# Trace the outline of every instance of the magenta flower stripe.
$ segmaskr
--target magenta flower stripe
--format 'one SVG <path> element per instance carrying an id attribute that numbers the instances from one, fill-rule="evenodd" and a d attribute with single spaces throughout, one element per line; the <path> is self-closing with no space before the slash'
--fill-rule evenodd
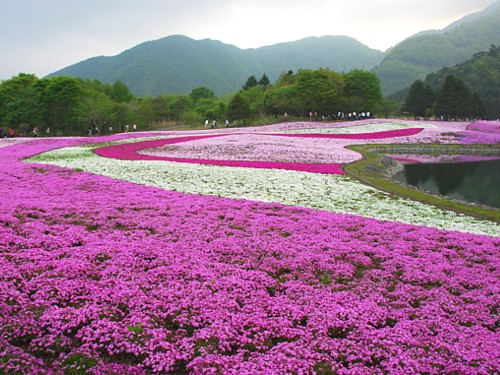
<path id="1" fill-rule="evenodd" d="M 409 128 L 407 129 L 392 130 L 377 132 L 370 133 L 340 134 L 273 134 L 267 134 L 273 136 L 293 137 L 308 138 L 316 138 L 339 139 L 362 140 L 372 140 L 385 139 L 399 137 L 405 137 L 415 135 L 419 133 L 425 129 L 421 128 Z"/>
<path id="2" fill-rule="evenodd" d="M 227 136 L 229 134 L 218 134 L 216 135 L 207 135 L 187 137 L 183 137 L 155 140 L 110 146 L 96 149 L 95 153 L 101 156 L 111 158 L 115 158 L 123 160 L 161 160 L 165 161 L 189 163 L 250 168 L 257 168 L 280 169 L 301 171 L 328 174 L 344 174 L 341 168 L 341 164 L 335 163 L 322 164 L 318 163 L 271 162 L 267 161 L 242 161 L 183 158 L 138 154 L 141 150 L 197 140 Z M 417 134 L 423 130 L 422 128 L 412 128 L 397 130 L 371 133 L 351 134 L 275 134 L 257 133 L 265 136 L 308 138 L 339 139 L 367 140 L 409 136 Z"/>
<path id="3" fill-rule="evenodd" d="M 139 154 L 137 152 L 144 149 L 165 146 L 165 145 L 191 141 L 199 139 L 227 136 L 226 133 L 221 135 L 186 137 L 155 140 L 110 146 L 96 149 L 95 153 L 103 157 L 114 158 L 124 160 L 160 160 L 174 162 L 237 167 L 250 168 L 281 169 L 316 173 L 331 174 L 344 174 L 341 168 L 341 164 L 296 163 L 292 162 L 247 161 L 217 160 L 186 158 L 178 158 Z"/>

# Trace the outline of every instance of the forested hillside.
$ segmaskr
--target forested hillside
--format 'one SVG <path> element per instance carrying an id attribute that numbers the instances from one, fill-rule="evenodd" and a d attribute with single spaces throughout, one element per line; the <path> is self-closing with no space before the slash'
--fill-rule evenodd
<path id="1" fill-rule="evenodd" d="M 294 42 L 283 43 L 255 49 L 243 49 L 214 40 L 194 40 L 185 36 L 175 35 L 154 41 L 146 42 L 112 57 L 95 57 L 76 64 L 53 73 L 48 77 L 61 76 L 96 79 L 104 83 L 112 83 L 120 81 L 126 84 L 132 93 L 139 96 L 152 96 L 168 93 L 186 94 L 197 87 L 204 86 L 212 90 L 218 95 L 239 90 L 243 81 L 250 75 L 260 76 L 265 73 L 272 80 L 276 80 L 281 73 L 291 70 L 327 68 L 337 71 L 350 71 L 356 69 L 370 69 L 380 62 L 384 55 L 381 51 L 371 49 L 352 38 L 340 36 L 313 37 Z"/>
<path id="2" fill-rule="evenodd" d="M 464 63 L 455 66 L 451 68 L 445 68 L 436 73 L 432 73 L 426 77 L 425 83 L 435 90 L 443 85 L 444 82 L 449 75 L 453 75 L 461 80 L 466 84 L 470 91 L 477 94 L 481 99 L 486 109 L 486 115 L 490 118 L 498 118 L 500 110 L 500 47 L 491 46 L 489 51 L 476 53 L 473 58 Z"/>
<path id="3" fill-rule="evenodd" d="M 424 79 L 427 75 L 444 67 L 449 67 L 464 62 L 475 53 L 486 50 L 492 45 L 500 45 L 500 2 L 496 2 L 482 12 L 470 15 L 452 24 L 443 30 L 423 32 L 405 40 L 390 50 L 379 66 L 372 70 L 381 79 L 383 92 L 386 96 L 408 87 L 415 79 Z"/>

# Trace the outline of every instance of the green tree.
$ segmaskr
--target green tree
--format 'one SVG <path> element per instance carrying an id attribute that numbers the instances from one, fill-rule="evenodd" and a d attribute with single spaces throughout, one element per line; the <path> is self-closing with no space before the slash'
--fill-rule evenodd
<path id="1" fill-rule="evenodd" d="M 229 102 L 227 108 L 227 116 L 231 121 L 248 119 L 250 116 L 250 107 L 248 102 L 243 96 L 241 92 L 235 95 Z"/>
<path id="2" fill-rule="evenodd" d="M 297 74 L 295 88 L 296 97 L 300 105 L 299 111 L 303 116 L 311 111 L 323 114 L 334 113 L 336 104 L 337 106 L 342 92 L 343 84 L 343 77 L 338 73 L 333 72 L 327 69 L 320 69 L 318 70 L 300 70 Z"/>
<path id="3" fill-rule="evenodd" d="M 101 135 L 105 129 L 107 132 L 107 127 L 112 126 L 117 130 L 116 125 L 116 118 L 114 110 L 114 103 L 112 99 L 105 94 L 91 89 L 85 89 L 82 93 L 82 98 L 79 103 L 77 110 L 77 117 L 84 131 L 90 125 L 98 129 Z"/>
<path id="4" fill-rule="evenodd" d="M 399 103 L 393 100 L 387 99 L 383 99 L 379 106 L 375 109 L 375 112 L 378 113 L 385 118 L 388 118 L 392 116 L 395 116 L 399 109 L 400 105 Z"/>
<path id="5" fill-rule="evenodd" d="M 194 89 L 193 89 L 189 95 L 190 98 L 192 99 L 193 103 L 197 103 L 200 99 L 214 99 L 215 97 L 215 93 L 211 90 L 206 87 L 199 87 Z"/>
<path id="6" fill-rule="evenodd" d="M 296 76 L 294 75 L 293 71 L 289 70 L 288 72 L 283 72 L 279 77 L 275 84 L 276 87 L 287 86 L 294 85 L 296 80 Z"/>
<path id="7" fill-rule="evenodd" d="M 255 76 L 253 75 L 249 76 L 243 87 L 243 90 L 247 90 L 258 85 L 258 82 Z"/>
<path id="8" fill-rule="evenodd" d="M 173 94 L 168 96 L 169 99 L 170 119 L 175 120 L 181 120 L 186 112 L 190 111 L 192 106 L 190 100 L 188 96 L 180 95 Z"/>
<path id="9" fill-rule="evenodd" d="M 249 117 L 256 117 L 264 112 L 264 99 L 266 90 L 266 86 L 258 85 L 257 86 L 244 90 L 240 91 L 240 94 L 245 101 L 248 105 L 250 113 L 249 112 Z"/>
<path id="10" fill-rule="evenodd" d="M 471 115 L 474 117 L 482 118 L 487 112 L 486 106 L 485 105 L 478 93 L 473 93 L 472 96 L 472 111 Z"/>
<path id="11" fill-rule="evenodd" d="M 349 108 L 345 108 L 346 111 L 367 111 L 374 112 L 381 102 L 383 98 L 380 81 L 376 74 L 361 70 L 354 70 L 344 75 L 345 84 L 344 87 L 344 94 L 346 98 L 346 103 Z"/>
<path id="12" fill-rule="evenodd" d="M 294 116 L 298 116 L 301 114 L 299 110 L 300 106 L 295 93 L 295 86 L 278 86 L 280 87 L 275 87 L 270 90 L 266 91 L 264 99 L 264 110 L 266 114 L 270 115 L 274 115 L 287 113 Z"/>
<path id="13" fill-rule="evenodd" d="M 30 74 L 20 73 L 19 75 L 5 81 L 0 84 L 0 121 L 10 126 L 17 127 L 21 124 L 27 124 L 28 128 L 40 124 L 42 120 L 42 111 L 41 96 L 35 86 L 39 79 L 34 75 Z"/>
<path id="14" fill-rule="evenodd" d="M 202 121 L 206 119 L 222 118 L 225 113 L 225 107 L 224 103 L 222 103 L 220 99 L 216 98 L 208 99 L 210 98 L 203 98 L 198 100 L 195 105 L 193 109 L 198 115 L 198 121 Z"/>
<path id="15" fill-rule="evenodd" d="M 127 103 L 131 101 L 133 97 L 128 88 L 124 83 L 120 81 L 116 81 L 113 85 L 111 95 L 112 99 L 116 101 L 117 102 L 122 102 Z"/>
<path id="16" fill-rule="evenodd" d="M 435 108 L 436 115 L 448 119 L 458 119 L 471 116 L 473 111 L 473 97 L 463 81 L 452 75 L 448 75 L 441 89 L 438 93 L 437 96 Z"/>
<path id="17" fill-rule="evenodd" d="M 427 117 L 427 112 L 429 108 L 431 108 L 434 101 L 434 94 L 430 86 L 426 85 L 420 80 L 416 80 L 410 87 L 405 99 L 402 109 L 402 111 L 408 112 L 414 115 L 415 118 L 420 117 Z"/>
<path id="18" fill-rule="evenodd" d="M 260 80 L 258 82 L 259 86 L 260 85 L 266 86 L 270 84 L 270 81 L 267 75 L 264 73 Z"/>
<path id="19" fill-rule="evenodd" d="M 36 86 L 40 93 L 42 98 L 42 102 L 44 109 L 43 117 L 47 125 L 54 129 L 63 131 L 66 135 L 75 132 L 81 133 L 77 117 L 77 110 L 82 92 L 82 82 L 76 78 L 60 76 L 49 78 L 45 78 L 38 81 Z"/>

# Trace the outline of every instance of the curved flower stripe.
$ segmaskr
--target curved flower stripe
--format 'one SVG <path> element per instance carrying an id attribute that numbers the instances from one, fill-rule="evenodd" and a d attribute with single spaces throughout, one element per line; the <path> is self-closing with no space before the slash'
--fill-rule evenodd
<path id="1" fill-rule="evenodd" d="M 415 135 L 421 132 L 425 128 L 409 128 L 407 129 L 402 129 L 392 130 L 370 133 L 337 134 L 294 134 L 290 133 L 276 134 L 266 134 L 272 136 L 293 137 L 312 138 L 344 139 L 361 140 L 370 140 L 391 138 L 398 137 L 410 136 Z"/>
<path id="2" fill-rule="evenodd" d="M 237 167 L 293 170 L 317 173 L 330 174 L 345 174 L 341 169 L 341 164 L 298 163 L 290 162 L 245 161 L 219 160 L 198 159 L 190 158 L 178 158 L 150 155 L 137 154 L 140 150 L 196 140 L 226 136 L 228 134 L 219 134 L 215 135 L 184 137 L 146 141 L 129 144 L 108 146 L 96 149 L 95 153 L 100 156 L 125 160 L 160 160 L 177 162 Z M 348 134 L 259 134 L 263 135 L 288 137 L 311 138 L 342 139 L 354 139 L 358 140 L 375 139 L 380 139 L 413 135 L 417 134 L 423 130 L 423 128 L 414 128 L 412 129 L 403 129 L 372 133 Z"/>
<path id="3" fill-rule="evenodd" d="M 329 174 L 345 174 L 341 169 L 341 164 L 296 163 L 290 162 L 243 161 L 219 160 L 196 159 L 190 158 L 177 158 L 138 154 L 137 152 L 144 149 L 165 146 L 163 145 L 185 142 L 200 139 L 227 136 L 225 133 L 219 135 L 205 136 L 185 137 L 169 139 L 163 139 L 140 142 L 110 146 L 96 149 L 95 153 L 100 156 L 124 160 L 160 160 L 174 162 L 224 166 L 251 168 L 276 169 L 291 170 L 306 172 Z"/>

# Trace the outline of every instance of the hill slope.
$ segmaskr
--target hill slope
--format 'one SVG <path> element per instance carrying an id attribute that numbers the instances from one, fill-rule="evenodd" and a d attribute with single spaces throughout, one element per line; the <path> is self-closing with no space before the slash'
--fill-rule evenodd
<path id="1" fill-rule="evenodd" d="M 430 74 L 426 77 L 425 82 L 436 91 L 442 86 L 447 76 L 451 74 L 462 80 L 473 93 L 477 93 L 482 100 L 486 108 L 488 118 L 498 118 L 500 107 L 500 47 L 494 47 L 492 46 L 488 52 L 480 52 L 475 54 L 474 57 L 463 63 L 450 68 L 442 68 L 439 72 Z"/>
<path id="2" fill-rule="evenodd" d="M 84 78 L 97 79 L 104 83 L 113 83 L 118 80 L 123 81 L 136 96 L 153 96 L 165 93 L 174 93 L 187 94 L 197 87 L 202 86 L 210 88 L 218 95 L 238 90 L 251 74 L 259 78 L 265 73 L 273 82 L 280 74 L 289 70 L 327 68 L 337 71 L 349 71 L 355 69 L 370 69 L 380 62 L 384 55 L 381 51 L 371 49 L 352 38 L 341 36 L 312 37 L 301 40 L 253 49 L 243 49 L 217 41 L 207 39 L 196 40 L 180 35 L 174 35 L 157 40 L 143 43 L 112 57 L 94 57 L 53 73 L 48 76 L 59 76 L 63 75 Z"/>
<path id="3" fill-rule="evenodd" d="M 465 17 L 442 30 L 436 31 L 429 31 L 417 34 L 400 43 L 390 50 L 380 64 L 372 71 L 378 75 L 382 83 L 382 88 L 385 95 L 391 94 L 408 86 L 417 79 L 423 79 L 428 74 L 436 71 L 444 67 L 449 67 L 465 61 L 476 52 L 487 50 L 491 45 L 500 45 L 500 0 L 482 11 Z"/>

